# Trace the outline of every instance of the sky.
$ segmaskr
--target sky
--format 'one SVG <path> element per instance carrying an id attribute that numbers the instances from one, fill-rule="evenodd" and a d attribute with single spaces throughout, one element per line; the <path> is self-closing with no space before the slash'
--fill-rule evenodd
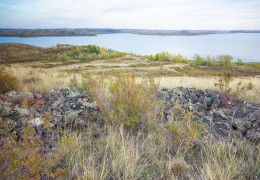
<path id="1" fill-rule="evenodd" d="M 136 1 L 130 0 L 0 0 L 0 28 L 119 28 L 142 29 L 154 29 L 177 30 L 185 29 L 190 30 L 260 30 L 260 0 L 140 0 Z"/>

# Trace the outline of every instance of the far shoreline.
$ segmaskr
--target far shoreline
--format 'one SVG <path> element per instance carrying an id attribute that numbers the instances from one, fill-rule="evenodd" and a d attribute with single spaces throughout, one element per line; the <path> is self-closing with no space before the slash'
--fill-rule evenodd
<path id="1" fill-rule="evenodd" d="M 19 37 L 23 38 L 30 37 L 59 37 L 82 36 L 97 36 L 103 34 L 132 34 L 143 35 L 166 36 L 199 36 L 204 35 L 225 34 L 249 33 L 260 33 L 260 30 L 157 30 L 135 29 L 111 29 L 103 28 L 105 29 L 93 28 L 78 28 L 72 29 L 68 28 L 52 29 L 18 29 L 0 28 L 0 37 Z"/>

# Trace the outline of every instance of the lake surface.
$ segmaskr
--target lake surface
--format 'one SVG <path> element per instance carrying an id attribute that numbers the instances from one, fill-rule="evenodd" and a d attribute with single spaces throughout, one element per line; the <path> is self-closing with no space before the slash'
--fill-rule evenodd
<path id="1" fill-rule="evenodd" d="M 0 37 L 0 43 L 21 43 L 34 45 L 44 47 L 54 46 L 58 44 L 84 45 L 93 44 L 120 51 L 142 55 L 147 55 L 154 54 L 158 52 L 169 52 L 173 54 L 180 54 L 190 58 L 196 53 L 202 56 L 206 56 L 209 55 L 215 57 L 221 54 L 229 54 L 233 56 L 235 60 L 240 57 L 245 62 L 260 62 L 260 33 L 254 33 L 250 34 L 242 33 L 236 34 L 222 34 L 212 35 L 190 36 L 160 36 L 146 35 L 124 34 L 104 34 L 96 36 L 82 36 L 60 37 L 31 37 L 27 38 L 9 37 Z"/>

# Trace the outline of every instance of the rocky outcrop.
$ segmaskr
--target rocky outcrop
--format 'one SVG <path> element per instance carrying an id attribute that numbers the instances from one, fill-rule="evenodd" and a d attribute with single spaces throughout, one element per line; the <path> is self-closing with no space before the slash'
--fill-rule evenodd
<path id="1" fill-rule="evenodd" d="M 178 106 L 183 107 L 186 111 L 190 111 L 194 114 L 194 119 L 198 122 L 203 122 L 208 130 L 213 133 L 216 137 L 220 137 L 230 135 L 240 136 L 245 137 L 250 140 L 259 144 L 260 140 L 260 106 L 256 104 L 244 102 L 240 101 L 241 102 L 232 103 L 232 96 L 229 97 L 229 103 L 228 107 L 223 108 L 221 98 L 218 92 L 209 90 L 204 90 L 204 91 L 193 88 L 184 88 L 166 89 L 164 88 L 157 93 L 157 97 L 164 106 L 163 113 L 165 121 L 170 121 L 174 120 L 175 116 L 174 114 Z"/>
<path id="2" fill-rule="evenodd" d="M 98 120 L 98 112 L 96 104 L 88 99 L 86 96 L 86 92 L 74 89 L 64 88 L 59 90 L 53 90 L 47 94 L 35 94 L 31 93 L 23 94 L 15 92 L 10 92 L 6 94 L 0 98 L 0 118 L 2 118 L 4 122 L 6 122 L 13 133 L 15 133 L 20 137 L 22 133 L 22 127 L 25 123 L 29 123 L 35 127 L 41 126 L 44 122 L 48 121 L 47 123 L 54 128 L 59 128 L 63 129 L 66 127 L 73 129 L 82 129 L 87 127 L 89 121 Z"/>
<path id="3" fill-rule="evenodd" d="M 7 123 L 12 133 L 16 133 L 19 138 L 23 135 L 22 126 L 26 123 L 36 127 L 40 126 L 48 121 L 47 123 L 54 129 L 85 129 L 90 121 L 96 121 L 102 125 L 104 121 L 100 113 L 96 104 L 86 97 L 86 92 L 68 88 L 64 88 L 59 90 L 54 90 L 47 94 L 43 94 L 31 93 L 23 94 L 15 92 L 10 92 L 0 96 L 0 118 L 6 123 Z M 232 96 L 229 97 L 229 103 L 228 107 L 223 108 L 221 98 L 217 91 L 205 90 L 204 91 L 192 88 L 183 88 L 167 89 L 158 90 L 156 97 L 163 105 L 163 118 L 166 122 L 178 120 L 178 114 L 176 117 L 176 113 L 180 107 L 187 112 L 192 112 L 194 121 L 204 124 L 204 127 L 217 138 L 230 135 L 244 137 L 253 142 L 260 143 L 260 106 L 256 104 L 244 102 L 240 101 L 241 102 L 232 103 Z"/>

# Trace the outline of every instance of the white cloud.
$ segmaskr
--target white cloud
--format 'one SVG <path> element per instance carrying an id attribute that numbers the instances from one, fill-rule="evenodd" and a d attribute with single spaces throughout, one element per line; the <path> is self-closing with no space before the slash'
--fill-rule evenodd
<path id="1" fill-rule="evenodd" d="M 0 2 L 0 27 L 46 28 L 65 27 L 97 27 L 104 28 L 108 27 L 113 28 L 133 28 L 156 29 L 260 29 L 260 0 L 250 0 L 246 1 L 240 0 L 182 0 L 140 0 L 135 2 L 128 0 L 80 0 L 76 1 L 72 0 L 22 0 L 13 0 L 12 3 L 6 1 Z"/>

